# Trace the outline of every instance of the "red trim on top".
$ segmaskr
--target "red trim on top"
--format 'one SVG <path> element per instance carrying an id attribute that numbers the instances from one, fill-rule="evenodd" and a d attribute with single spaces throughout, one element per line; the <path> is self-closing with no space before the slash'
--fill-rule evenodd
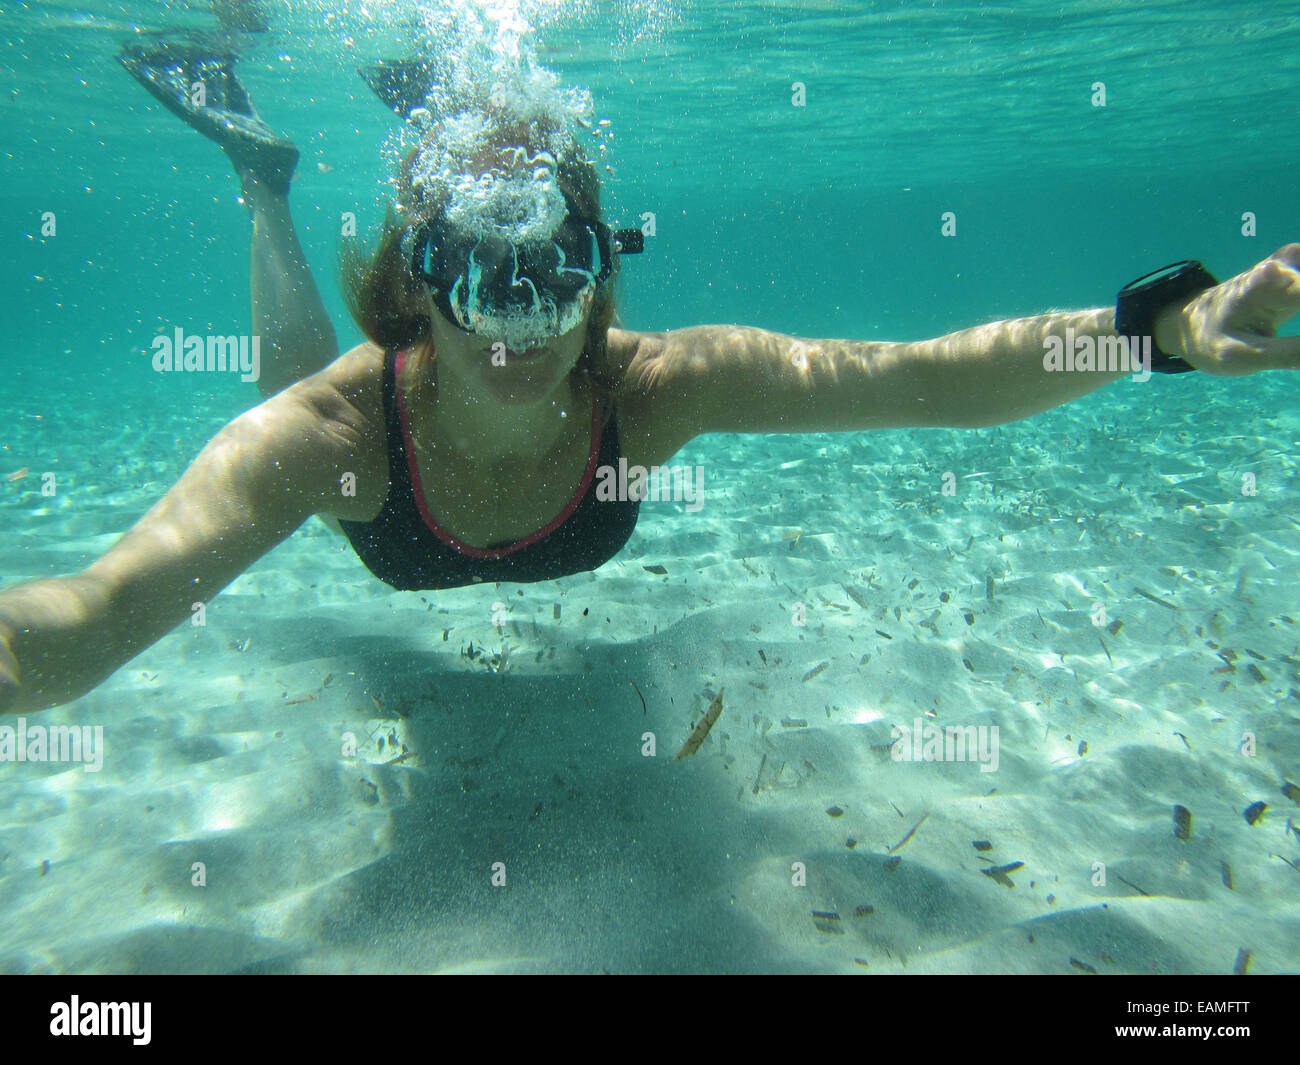
<path id="1" fill-rule="evenodd" d="M 600 449 L 602 433 L 599 405 L 593 392 L 592 429 L 592 442 L 588 460 L 580 486 L 560 514 L 541 529 L 503 548 L 478 548 L 458 541 L 439 525 L 428 509 L 419 471 L 414 444 L 410 432 L 408 412 L 404 389 L 397 383 L 396 396 L 405 452 L 416 506 L 427 527 L 444 543 L 461 553 L 474 558 L 493 559 L 504 557 L 545 538 L 568 519 L 584 497 L 593 478 Z M 395 375 L 399 381 L 407 352 L 397 352 L 395 359 Z"/>

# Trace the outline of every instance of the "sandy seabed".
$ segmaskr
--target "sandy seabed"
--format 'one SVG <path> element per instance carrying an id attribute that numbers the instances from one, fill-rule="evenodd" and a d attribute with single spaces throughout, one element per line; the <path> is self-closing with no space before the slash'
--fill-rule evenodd
<path id="1" fill-rule="evenodd" d="M 1016 426 L 979 431 L 700 439 L 674 461 L 704 468 L 705 506 L 647 502 L 629 546 L 600 570 L 552 582 L 397 594 L 371 577 L 340 539 L 314 519 L 210 603 L 204 628 L 183 625 L 76 703 L 28 718 L 28 724 L 103 725 L 106 751 L 99 773 L 69 764 L 0 764 L 0 970 L 11 972 L 513 972 L 1264 973 L 1300 970 L 1300 522 L 1296 475 L 1300 414 L 1246 384 L 1162 379 L 1115 385 L 1104 394 Z M 84 567 L 167 487 L 135 469 L 131 491 L 113 490 L 128 468 L 84 464 L 74 500 L 44 501 L 19 482 L 6 486 L 4 572 L 32 578 Z M 997 763 L 894 760 L 893 726 L 997 728 Z M 693 757 L 673 757 L 719 691 L 722 715 Z M 148 432 L 138 429 L 117 454 L 149 454 Z M 39 468 L 18 445 L 5 461 Z M 1242 495 L 1242 474 L 1254 474 L 1258 494 Z"/>

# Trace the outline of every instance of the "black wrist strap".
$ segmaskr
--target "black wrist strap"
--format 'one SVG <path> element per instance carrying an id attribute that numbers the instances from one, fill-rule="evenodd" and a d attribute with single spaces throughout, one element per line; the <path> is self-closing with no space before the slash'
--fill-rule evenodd
<path id="1" fill-rule="evenodd" d="M 1134 339 L 1150 337 L 1152 357 L 1150 370 L 1160 373 L 1175 373 L 1192 372 L 1195 368 L 1181 358 L 1162 351 L 1155 342 L 1155 323 L 1160 312 L 1176 302 L 1181 303 L 1219 283 L 1198 261 L 1184 260 L 1161 268 L 1131 282 L 1118 293 L 1115 320 L 1117 335 Z"/>

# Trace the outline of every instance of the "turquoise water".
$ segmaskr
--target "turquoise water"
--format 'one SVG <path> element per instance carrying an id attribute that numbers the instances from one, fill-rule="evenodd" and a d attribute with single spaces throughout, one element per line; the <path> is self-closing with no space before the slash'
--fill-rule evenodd
<path id="1" fill-rule="evenodd" d="M 1299 134 L 1300 18 L 1289 1 L 1047 4 L 656 2 L 639 5 L 571 5 L 566 18 L 535 5 L 540 58 L 566 82 L 589 87 L 613 134 L 603 192 L 609 222 L 628 224 L 653 211 L 658 234 L 622 274 L 620 308 L 626 328 L 649 331 L 734 322 L 807 337 L 909 340 L 1045 310 L 1107 306 L 1125 281 L 1174 259 L 1198 258 L 1224 279 L 1300 237 L 1295 145 Z M 0 358 L 0 473 L 53 469 L 84 493 L 43 501 L 33 478 L 0 484 L 7 545 L 0 553 L 4 580 L 63 575 L 87 566 L 165 490 L 218 428 L 257 400 L 253 388 L 231 380 L 160 378 L 149 371 L 149 342 L 179 325 L 191 334 L 249 333 L 247 221 L 227 161 L 150 99 L 112 59 L 136 29 L 212 26 L 203 5 L 98 2 L 4 4 L 1 183 L 5 196 L 0 302 L 10 342 Z M 1110 519 L 1152 547 L 1116 561 L 1088 543 L 1045 564 L 1057 572 L 1186 565 L 1179 535 L 1209 556 L 1230 551 L 1214 581 L 1267 580 L 1273 603 L 1224 642 L 1267 643 L 1269 684 L 1240 703 L 1273 730 L 1272 778 L 1297 778 L 1295 641 L 1278 617 L 1297 586 L 1295 377 L 1276 373 L 1233 380 L 1175 377 L 1138 390 L 1118 384 L 1067 409 L 984 434 L 946 432 L 696 440 L 681 456 L 731 478 L 722 538 L 645 514 L 629 549 L 638 562 L 667 560 L 676 573 L 765 554 L 786 565 L 790 530 L 838 527 L 841 538 L 823 549 L 810 537 L 811 580 L 861 585 L 860 574 L 886 555 L 940 587 L 982 583 L 1002 548 L 966 566 L 934 545 L 1021 532 L 1020 550 L 1052 523 Z M 413 4 L 266 3 L 273 29 L 251 40 L 240 69 L 263 115 L 303 150 L 292 199 L 298 230 L 345 351 L 359 340 L 334 283 L 340 214 L 378 221 L 394 119 L 356 76 L 356 67 L 405 50 Z M 339 550 L 313 523 L 285 564 L 259 564 L 249 596 L 294 583 L 282 617 L 256 630 L 258 645 L 289 646 L 294 609 L 328 614 L 330 602 L 389 601 L 357 568 L 339 571 L 343 592 L 314 579 L 321 552 Z M 1152 465 L 1172 477 L 1218 478 L 1198 507 L 1229 505 L 1237 470 L 1252 469 L 1269 485 L 1263 512 L 1171 530 L 1170 482 L 1123 490 Z M 999 498 L 954 527 L 938 527 L 914 485 L 944 465 L 999 472 Z M 746 953 L 653 956 L 646 968 L 818 969 L 817 954 L 758 941 Z M 19 932 L 0 951 L 10 969 L 113 967 L 71 947 L 40 958 Z M 38 850 L 15 821 L 0 866 L 19 914 Z M 1243 907 L 1286 921 L 1272 969 L 1298 958 L 1294 903 L 1275 908 L 1269 872 Z M 653 650 L 660 665 L 677 654 L 689 670 L 748 669 L 724 641 L 696 660 L 684 639 Z M 702 605 L 683 590 L 654 603 L 656 623 L 680 626 Z M 1209 671 L 1155 711 L 1175 729 L 1182 704 L 1220 683 Z M 1297 860 L 1283 801 L 1270 792 L 1276 836 L 1265 846 Z M 368 623 L 316 631 L 320 656 L 337 655 Z M 790 465 L 819 457 L 871 471 L 863 483 Z M 175 714 L 185 717 L 185 653 L 174 652 Z M 1229 817 L 1257 792 L 1214 796 Z M 8 794 L 35 803 L 37 785 L 13 777 Z M 1123 713 L 1105 711 L 1108 735 L 1123 748 Z M 967 963 L 990 971 L 1016 968 L 994 952 Z M 596 952 L 570 956 L 555 968 L 593 967 Z M 68 838 L 94 833 L 74 806 Z M 1160 689 L 1149 660 L 1132 683 Z M 942 212 L 956 212 L 957 237 L 940 235 Z M 807 107 L 791 106 L 792 83 L 805 85 Z M 1107 106 L 1091 106 L 1094 82 L 1105 82 Z M 168 735 L 133 732 L 142 751 Z M 41 236 L 43 213 L 54 212 L 56 235 Z M 1183 969 L 1206 972 L 1210 963 L 1188 954 Z M 455 956 L 433 952 L 429 967 L 454 965 Z M 1242 235 L 1242 213 L 1254 213 L 1256 234 Z M 168 968 L 165 951 L 139 965 Z M 1149 447 L 1171 461 L 1136 460 Z"/>
<path id="2" fill-rule="evenodd" d="M 735 321 L 811 336 L 912 338 L 1051 307 L 1103 305 L 1130 277 L 1178 257 L 1199 257 L 1226 277 L 1296 236 L 1295 143 L 1296 15 L 1284 2 L 1238 5 L 1179 1 L 1165 4 L 1095 3 L 998 6 L 951 4 L 654 4 L 650 14 L 594 15 L 542 32 L 542 58 L 567 81 L 589 86 L 614 132 L 615 174 L 605 186 L 612 217 L 657 211 L 660 243 L 627 275 L 622 300 L 629 327 L 652 329 Z M 245 224 L 224 159 L 142 93 L 111 58 L 129 29 L 205 24 L 204 13 L 145 4 L 6 4 L 3 182 L 11 245 L 0 267 L 5 317 L 42 358 L 5 356 L 25 397 L 75 376 L 122 388 L 159 322 L 232 327 L 247 321 Z M 241 67 L 261 110 L 304 150 L 294 201 L 300 233 L 342 337 L 355 340 L 332 283 L 339 212 L 358 209 L 372 220 L 392 118 L 353 73 L 364 62 L 400 52 L 400 4 L 336 6 L 320 2 L 273 6 L 276 28 Z M 60 240 L 32 239 L 46 210 L 58 211 Z M 937 217 L 944 209 L 959 212 L 959 239 L 941 239 Z M 1248 209 L 1258 217 L 1258 236 L 1240 237 L 1240 215 Z M 790 106 L 793 81 L 808 85 L 808 107 Z M 1108 86 L 1105 110 L 1088 104 L 1096 80 Z"/>

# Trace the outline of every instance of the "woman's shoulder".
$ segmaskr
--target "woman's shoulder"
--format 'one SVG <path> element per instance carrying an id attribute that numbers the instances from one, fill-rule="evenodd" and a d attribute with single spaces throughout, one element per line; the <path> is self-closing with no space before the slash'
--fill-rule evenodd
<path id="1" fill-rule="evenodd" d="M 332 427 L 340 443 L 351 448 L 367 443 L 384 429 L 383 408 L 383 379 L 384 351 L 375 345 L 366 343 L 349 350 L 318 372 L 301 380 L 281 393 L 287 398 L 292 397 L 326 428 Z"/>
<path id="2" fill-rule="evenodd" d="M 651 384 L 656 378 L 654 362 L 661 348 L 664 335 L 611 328 L 607 335 L 606 358 L 600 368 L 605 379 L 613 383 L 611 411 L 615 411 L 618 420 L 620 449 L 629 462 L 646 466 L 665 461 L 681 446 L 673 406 L 657 395 Z"/>
<path id="3" fill-rule="evenodd" d="M 611 327 L 608 331 L 604 355 L 593 367 L 601 379 L 605 381 L 623 404 L 640 393 L 648 359 L 652 358 L 663 334 L 640 332 Z"/>
<path id="4" fill-rule="evenodd" d="M 373 343 L 363 343 L 340 356 L 319 372 L 293 386 L 301 390 L 302 398 L 313 405 L 327 417 L 341 416 L 350 422 L 349 409 L 366 421 L 382 426 L 384 351 Z"/>
<path id="5" fill-rule="evenodd" d="M 601 396 L 605 423 L 622 412 L 619 408 L 625 407 L 624 394 L 629 368 L 636 355 L 640 334 L 612 326 L 607 332 L 606 343 L 600 357 L 594 360 L 591 366 Z"/>
<path id="6" fill-rule="evenodd" d="M 331 513 L 347 519 L 366 520 L 380 506 L 387 487 L 386 428 L 383 411 L 383 385 L 384 351 L 374 344 L 365 343 L 346 352 L 323 369 L 292 386 L 285 394 L 297 391 L 297 399 L 310 410 L 322 463 L 356 472 L 357 496 L 342 501 Z"/>
<path id="7" fill-rule="evenodd" d="M 385 356 L 384 350 L 372 342 L 365 342 L 342 354 L 315 376 L 323 379 L 322 383 L 348 393 L 367 391 L 377 385 L 381 387 Z"/>
<path id="8" fill-rule="evenodd" d="M 622 382 L 631 363 L 636 356 L 641 339 L 645 334 L 614 327 L 610 327 L 607 332 L 605 349 L 602 358 L 596 368 L 600 374 L 608 379 Z"/>

